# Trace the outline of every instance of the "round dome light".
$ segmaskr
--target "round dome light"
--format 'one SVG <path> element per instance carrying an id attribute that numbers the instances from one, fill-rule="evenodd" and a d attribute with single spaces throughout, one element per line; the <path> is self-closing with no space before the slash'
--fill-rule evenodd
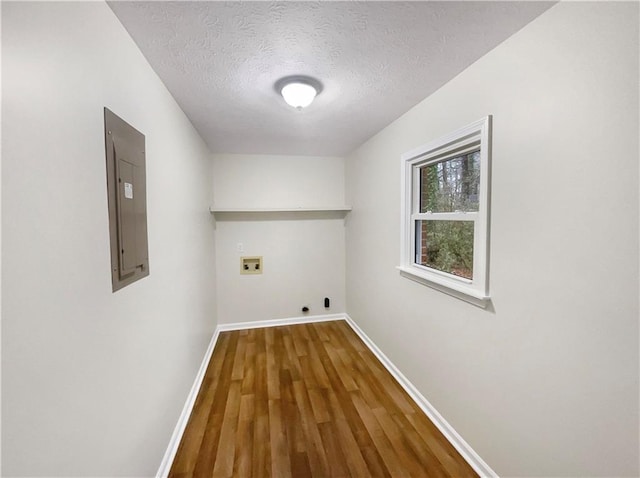
<path id="1" fill-rule="evenodd" d="M 275 83 L 275 89 L 281 94 L 286 103 L 299 110 L 310 105 L 314 99 L 321 91 L 322 87 L 319 81 L 311 77 L 297 76 L 283 78 Z"/>
<path id="2" fill-rule="evenodd" d="M 286 103 L 293 107 L 300 109 L 309 106 L 312 102 L 317 94 L 316 90 L 310 85 L 302 83 L 289 83 L 282 88 L 281 93 Z"/>

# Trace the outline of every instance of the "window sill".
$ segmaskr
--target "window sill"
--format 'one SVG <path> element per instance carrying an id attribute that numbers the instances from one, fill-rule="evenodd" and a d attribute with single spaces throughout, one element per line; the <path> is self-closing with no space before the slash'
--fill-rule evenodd
<path id="1" fill-rule="evenodd" d="M 458 284 L 444 278 L 429 274 L 407 266 L 396 266 L 400 273 L 404 277 L 422 284 L 479 307 L 486 308 L 491 298 L 469 287 L 462 283 Z"/>

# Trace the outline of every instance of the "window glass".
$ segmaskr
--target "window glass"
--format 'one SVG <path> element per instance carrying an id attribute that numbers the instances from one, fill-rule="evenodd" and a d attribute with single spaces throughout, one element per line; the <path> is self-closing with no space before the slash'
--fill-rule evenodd
<path id="1" fill-rule="evenodd" d="M 417 220 L 416 225 L 416 263 L 427 267 L 468 279 L 473 279 L 473 256 L 474 234 L 474 221 L 421 220 Z"/>
<path id="2" fill-rule="evenodd" d="M 480 170 L 480 150 L 425 166 L 420 168 L 420 213 L 454 212 L 459 211 L 477 212 L 479 208 Z"/>

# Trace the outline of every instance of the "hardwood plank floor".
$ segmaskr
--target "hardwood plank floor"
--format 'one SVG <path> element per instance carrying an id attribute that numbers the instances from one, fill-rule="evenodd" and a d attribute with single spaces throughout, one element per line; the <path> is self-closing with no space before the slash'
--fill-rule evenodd
<path id="1" fill-rule="evenodd" d="M 344 320 L 299 325 L 226 332 L 220 334 L 202 385 L 169 475 L 175 478 L 198 477 L 370 477 L 476 477 L 475 473 L 363 343 Z"/>

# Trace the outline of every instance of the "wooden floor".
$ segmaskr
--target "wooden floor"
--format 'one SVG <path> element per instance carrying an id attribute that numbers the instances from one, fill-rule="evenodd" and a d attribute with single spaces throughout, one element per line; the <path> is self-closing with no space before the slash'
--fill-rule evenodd
<path id="1" fill-rule="evenodd" d="M 360 477 L 379 476 L 402 477 L 458 477 L 477 476 L 362 342 L 345 321 L 336 321 L 221 333 L 170 473 L 170 477 L 260 477 L 264 476 L 281 477 Z"/>

